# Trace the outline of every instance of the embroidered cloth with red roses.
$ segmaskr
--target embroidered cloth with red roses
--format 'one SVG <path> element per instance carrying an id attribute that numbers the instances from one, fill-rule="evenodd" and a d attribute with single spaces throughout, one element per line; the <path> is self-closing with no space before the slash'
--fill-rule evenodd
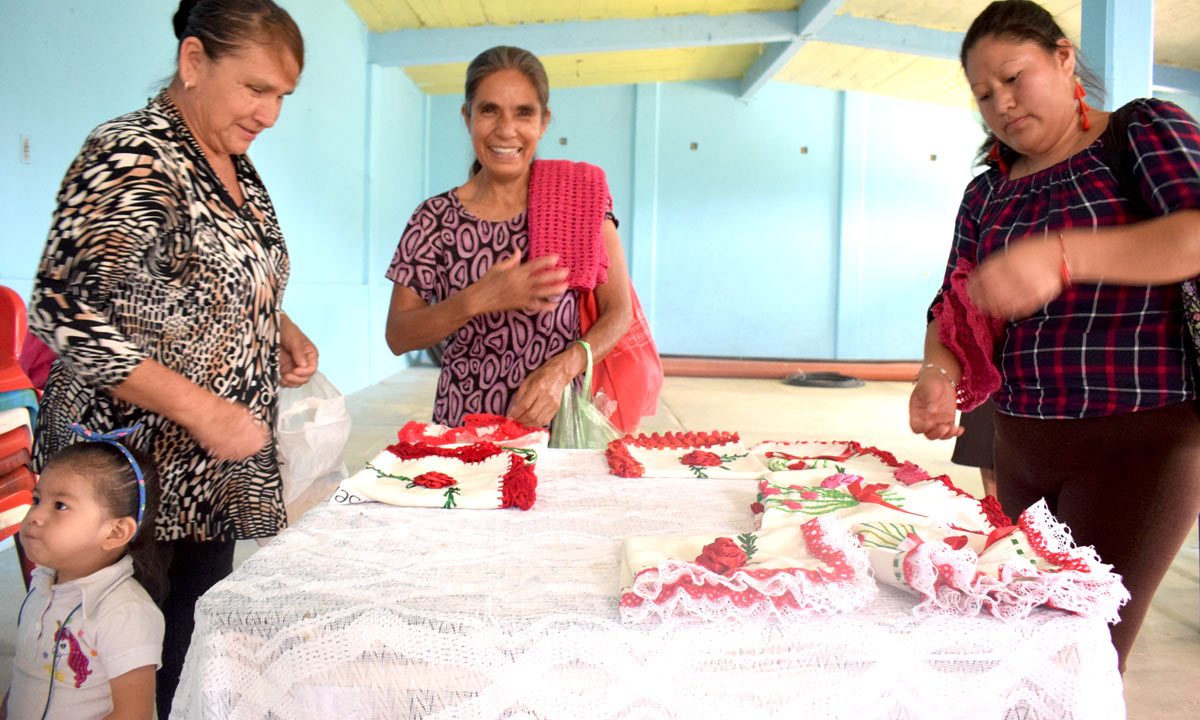
<path id="1" fill-rule="evenodd" d="M 755 531 L 715 536 L 626 537 L 622 555 L 620 611 L 626 622 L 667 621 L 678 618 L 754 620 L 853 611 L 874 599 L 881 582 L 919 595 L 914 614 L 992 615 L 1004 619 L 1024 618 L 1036 607 L 1053 607 L 1114 622 L 1128 595 L 1120 580 L 1092 549 L 1073 546 L 1068 529 L 1054 519 L 1043 501 L 1026 510 L 1015 522 L 1006 517 L 993 497 L 978 500 L 954 486 L 946 476 L 933 477 L 912 463 L 898 461 L 891 453 L 854 442 L 765 442 L 739 453 L 763 467 L 756 480 L 758 492 L 749 509 L 755 520 Z M 713 432 L 628 437 L 610 444 L 607 454 L 611 472 L 622 477 L 680 474 L 669 462 L 688 468 L 699 482 L 707 478 L 707 469 L 724 466 L 733 449 L 742 447 L 735 433 Z"/>

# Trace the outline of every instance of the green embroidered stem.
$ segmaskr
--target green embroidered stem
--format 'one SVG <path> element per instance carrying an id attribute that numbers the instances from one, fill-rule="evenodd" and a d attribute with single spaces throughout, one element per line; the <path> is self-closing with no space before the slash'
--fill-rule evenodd
<path id="1" fill-rule="evenodd" d="M 446 499 L 443 508 L 448 509 L 456 507 L 455 497 L 459 493 L 459 489 L 455 486 L 446 487 L 446 490 L 444 494 Z"/>
<path id="2" fill-rule="evenodd" d="M 738 543 L 747 556 L 747 562 L 748 564 L 757 550 L 756 545 L 756 536 L 751 533 L 745 533 L 737 536 Z"/>
<path id="3" fill-rule="evenodd" d="M 366 468 L 375 471 L 378 476 L 382 479 L 385 478 L 400 481 L 406 483 L 406 488 L 412 488 L 416 486 L 409 477 L 401 476 L 385 472 L 374 466 L 370 462 L 366 463 Z"/>
<path id="4" fill-rule="evenodd" d="M 522 456 L 526 463 L 531 465 L 537 463 L 537 453 L 534 449 L 501 446 L 502 449 L 513 453 Z"/>
<path id="5" fill-rule="evenodd" d="M 859 534 L 859 543 L 865 546 L 887 549 L 896 549 L 907 537 L 909 533 L 915 532 L 915 526 L 891 523 L 867 523 L 862 525 Z"/>

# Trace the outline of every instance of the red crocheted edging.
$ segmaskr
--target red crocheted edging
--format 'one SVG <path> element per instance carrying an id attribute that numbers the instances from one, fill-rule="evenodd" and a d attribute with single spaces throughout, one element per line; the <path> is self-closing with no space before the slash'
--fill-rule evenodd
<path id="1" fill-rule="evenodd" d="M 1024 511 L 1018 519 L 1018 526 L 1025 534 L 1031 547 L 1038 556 L 1062 569 L 1073 570 L 1086 573 L 1090 572 L 1090 568 L 1082 558 L 1077 557 L 1068 551 L 1062 552 L 1050 551 L 1040 530 L 1033 527 L 1030 521 L 1028 511 Z"/>
<path id="2" fill-rule="evenodd" d="M 830 546 L 826 541 L 818 520 L 814 518 L 801 526 L 806 546 L 812 556 L 826 564 L 829 568 L 812 569 L 800 568 L 774 569 L 738 569 L 734 574 L 742 573 L 760 580 L 781 574 L 790 575 L 802 575 L 815 584 L 846 584 L 854 581 L 854 572 L 845 553 Z M 705 596 L 712 599 L 729 597 L 735 605 L 745 606 L 762 599 L 769 599 L 778 607 L 800 608 L 795 597 L 789 594 L 776 597 L 764 597 L 760 592 L 751 590 L 737 591 L 720 584 L 696 583 L 687 575 L 672 583 L 664 584 L 656 598 L 652 602 L 660 602 L 672 598 L 681 590 L 694 598 Z M 620 605 L 627 607 L 638 607 L 648 600 L 629 591 L 621 595 Z M 635 578 L 649 572 L 658 572 L 657 568 L 651 567 L 638 572 Z"/>
<path id="3" fill-rule="evenodd" d="M 1000 387 L 1001 377 L 993 359 L 995 342 L 1003 332 L 1003 322 L 984 315 L 973 305 L 968 294 L 967 285 L 970 274 L 974 269 L 974 264 L 966 258 L 960 258 L 950 276 L 950 287 L 931 311 L 937 321 L 939 339 L 959 360 L 962 372 L 956 391 L 958 409 L 968 411 L 982 404 Z"/>
<path id="4" fill-rule="evenodd" d="M 1007 516 L 997 498 L 989 495 L 979 501 L 981 509 L 989 523 L 995 528 L 1009 527 L 1013 525 L 1012 520 Z"/>
<path id="5" fill-rule="evenodd" d="M 429 424 L 412 421 L 405 424 L 397 434 L 399 442 L 422 443 L 432 445 L 442 445 L 466 442 L 501 442 L 523 437 L 539 430 L 538 428 L 527 427 L 507 417 L 484 413 L 464 415 L 461 427 L 446 428 L 441 434 L 431 434 L 427 432 Z M 493 430 L 483 435 L 477 432 L 478 428 L 495 426 Z"/>
<path id="6" fill-rule="evenodd" d="M 605 452 L 611 474 L 621 477 L 632 478 L 643 477 L 645 470 L 644 466 L 631 455 L 625 443 L 619 439 L 610 442 Z"/>
<path id="7" fill-rule="evenodd" d="M 522 510 L 529 510 L 536 501 L 537 478 L 533 470 L 520 455 L 512 454 L 509 469 L 501 480 L 502 508 L 516 507 Z"/>
<path id="8" fill-rule="evenodd" d="M 646 449 L 692 449 L 732 443 L 740 440 L 737 432 L 714 431 L 710 432 L 673 432 L 632 435 L 628 435 L 614 442 L 623 443 Z"/>
<path id="9" fill-rule="evenodd" d="M 484 442 L 453 448 L 448 448 L 421 443 L 399 442 L 384 448 L 390 453 L 403 460 L 410 460 L 433 456 L 457 459 L 465 463 L 477 463 L 503 452 L 502 448 L 494 443 Z"/>

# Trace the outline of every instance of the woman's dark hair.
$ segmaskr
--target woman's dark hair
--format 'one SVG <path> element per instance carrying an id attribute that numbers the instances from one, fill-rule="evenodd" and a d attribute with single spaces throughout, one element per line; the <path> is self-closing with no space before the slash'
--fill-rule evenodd
<path id="1" fill-rule="evenodd" d="M 67 469 L 90 481 L 97 500 L 116 518 L 129 517 L 137 518 L 139 502 L 138 481 L 132 465 L 121 450 L 108 442 L 76 442 L 63 449 L 48 461 L 43 471 L 51 467 Z M 165 595 L 166 582 L 155 540 L 155 526 L 159 508 L 160 488 L 159 474 L 153 461 L 143 453 L 134 448 L 126 446 L 142 471 L 146 495 L 145 509 L 136 535 L 125 550 L 134 563 L 134 576 L 157 603 Z"/>
<path id="2" fill-rule="evenodd" d="M 995 0 L 976 17 L 965 34 L 960 53 L 960 62 L 965 71 L 969 53 L 980 40 L 990 37 L 1001 40 L 1021 42 L 1033 42 L 1050 54 L 1058 49 L 1060 41 L 1068 38 L 1051 14 L 1035 2 L 1028 0 Z M 1104 91 L 1101 82 L 1094 73 L 1083 64 L 1076 45 L 1076 73 L 1091 95 L 1103 99 Z M 989 151 L 998 140 L 985 124 L 986 138 L 976 159 L 978 165 L 986 164 Z M 1016 159 L 1017 153 L 1000 142 L 1001 153 L 1009 165 Z"/>
<path id="3" fill-rule="evenodd" d="M 180 43 L 187 37 L 197 37 L 202 43 L 207 56 L 214 60 L 237 51 L 251 43 L 267 46 L 278 46 L 289 50 L 302 71 L 304 64 L 304 43 L 300 30 L 290 15 L 271 0 L 182 0 L 173 18 L 174 33 Z"/>
<path id="4" fill-rule="evenodd" d="M 549 82 L 544 66 L 534 54 L 525 49 L 509 46 L 496 46 L 482 52 L 472 60 L 467 69 L 465 88 L 465 104 L 466 112 L 469 118 L 473 101 L 480 85 L 487 77 L 499 71 L 510 69 L 519 71 L 530 81 L 537 95 L 544 116 L 548 107 L 549 93 Z M 473 163 L 469 173 L 473 176 L 483 168 L 477 158 Z"/>

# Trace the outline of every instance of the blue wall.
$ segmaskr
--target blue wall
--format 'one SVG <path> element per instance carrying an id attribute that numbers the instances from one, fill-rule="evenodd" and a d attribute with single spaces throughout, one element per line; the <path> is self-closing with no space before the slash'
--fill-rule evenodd
<path id="1" fill-rule="evenodd" d="M 539 147 L 539 156 L 591 161 L 607 169 L 632 274 L 662 353 L 713 356 L 859 359 L 911 359 L 920 357 L 925 308 L 940 282 L 961 191 L 970 178 L 973 154 L 982 137 L 978 122 L 969 111 L 773 82 L 748 103 L 735 99 L 736 84 L 727 81 L 576 89 L 551 92 L 552 123 Z M 428 161 L 431 194 L 463 183 L 471 157 L 457 95 L 430 98 Z"/>
<path id="2" fill-rule="evenodd" d="M 410 173 L 420 166 L 423 121 L 423 98 L 404 77 L 393 73 L 375 84 L 366 59 L 367 29 L 345 3 L 326 0 L 289 0 L 284 3 L 306 35 L 307 65 L 296 93 L 286 100 L 278 123 L 257 141 L 250 152 L 273 197 L 291 253 L 292 274 L 283 306 L 320 347 L 322 370 L 347 392 L 404 366 L 387 353 L 369 277 L 381 275 L 379 254 L 369 242 L 368 188 L 374 187 L 410 209 L 424 190 L 413 186 Z M 98 2 L 91 0 L 0 0 L 0 218 L 0 281 L 27 297 L 45 240 L 58 184 L 89 130 L 101 122 L 144 105 L 173 72 L 176 43 L 169 24 L 176 3 L 153 0 Z M 387 125 L 369 120 L 371 87 L 405 142 L 389 143 L 386 137 L 373 142 L 368 127 L 384 130 Z M 31 136 L 31 163 L 21 163 L 17 147 L 22 133 Z M 374 169 L 381 175 L 372 186 L 369 175 Z"/>
<path id="3" fill-rule="evenodd" d="M 553 90 L 553 121 L 539 149 L 542 157 L 586 160 L 606 168 L 633 277 L 663 353 L 720 356 L 889 360 L 920 357 L 925 306 L 938 286 L 958 204 L 981 133 L 971 111 L 771 82 L 748 103 L 734 99 L 735 85 L 725 81 Z M 471 152 L 456 96 L 426 97 L 401 70 L 367 65 L 367 30 L 343 2 L 287 0 L 304 33 L 309 53 L 304 77 L 277 124 L 251 151 L 276 204 L 292 255 L 293 273 L 285 305 L 321 348 L 323 370 L 347 393 L 407 366 L 387 351 L 382 334 L 392 285 L 382 277 L 406 220 L 421 199 L 464 182 Z M 172 72 L 175 43 L 168 25 L 174 3 L 150 0 L 97 3 L 85 0 L 0 0 L 0 261 L 0 282 L 28 294 L 62 174 L 92 126 L 143 104 Z M 31 136 L 31 162 L 19 161 L 20 135 Z M 1196 97 L 1171 97 L 1196 113 Z"/>

